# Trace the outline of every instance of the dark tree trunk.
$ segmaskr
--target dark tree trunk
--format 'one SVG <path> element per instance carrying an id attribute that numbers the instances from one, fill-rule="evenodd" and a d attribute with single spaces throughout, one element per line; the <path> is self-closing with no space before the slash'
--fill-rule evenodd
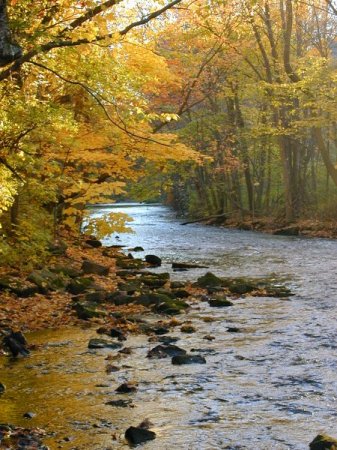
<path id="1" fill-rule="evenodd" d="M 15 60 L 22 56 L 22 50 L 20 46 L 16 44 L 12 41 L 8 22 L 7 11 L 7 0 L 0 0 L 0 67 L 5 66 Z"/>

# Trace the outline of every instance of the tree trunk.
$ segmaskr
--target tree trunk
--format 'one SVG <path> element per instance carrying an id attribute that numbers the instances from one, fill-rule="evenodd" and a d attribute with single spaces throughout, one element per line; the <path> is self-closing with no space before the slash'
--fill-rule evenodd
<path id="1" fill-rule="evenodd" d="M 12 41 L 8 22 L 7 11 L 7 0 L 0 0 L 0 67 L 5 66 L 15 60 L 22 56 L 22 50 L 20 46 L 16 44 Z"/>

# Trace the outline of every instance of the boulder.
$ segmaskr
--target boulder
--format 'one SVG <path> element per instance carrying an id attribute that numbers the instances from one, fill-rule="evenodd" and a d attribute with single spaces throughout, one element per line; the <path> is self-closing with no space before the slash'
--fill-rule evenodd
<path id="1" fill-rule="evenodd" d="M 125 333 L 123 333 L 123 331 L 117 328 L 111 328 L 109 333 L 111 337 L 114 337 L 118 339 L 119 341 L 123 341 L 127 340 Z"/>
<path id="2" fill-rule="evenodd" d="M 76 278 L 81 276 L 82 274 L 82 272 L 70 266 L 57 266 L 50 268 L 50 272 L 51 271 L 55 273 L 62 274 L 67 277 L 72 278 Z"/>
<path id="3" fill-rule="evenodd" d="M 137 383 L 127 382 L 126 383 L 122 383 L 116 390 L 117 393 L 128 393 L 135 392 L 137 389 Z"/>
<path id="4" fill-rule="evenodd" d="M 128 282 L 122 282 L 118 283 L 118 288 L 120 291 L 124 291 L 128 294 L 131 295 L 140 290 L 141 288 L 141 281 L 137 279 L 134 279 Z"/>
<path id="5" fill-rule="evenodd" d="M 233 306 L 233 303 L 225 298 L 213 298 L 215 299 L 210 299 L 208 302 L 211 307 L 226 307 Z"/>
<path id="6" fill-rule="evenodd" d="M 158 267 L 161 266 L 162 262 L 161 258 L 157 257 L 159 256 L 149 254 L 145 256 L 145 261 L 149 264 L 154 267 Z"/>
<path id="7" fill-rule="evenodd" d="M 171 281 L 170 285 L 171 289 L 181 289 L 185 287 L 185 283 L 180 281 Z"/>
<path id="8" fill-rule="evenodd" d="M 169 356 L 171 357 L 179 355 L 185 355 L 187 352 L 183 349 L 182 349 L 177 346 L 170 344 L 168 345 L 158 345 L 152 349 L 147 353 L 147 357 L 150 358 L 165 358 Z"/>
<path id="9" fill-rule="evenodd" d="M 90 349 L 101 349 L 105 348 L 112 349 L 120 349 L 122 348 L 122 344 L 115 342 L 109 341 L 102 339 L 101 339 L 94 338 L 89 340 L 88 347 Z"/>
<path id="10" fill-rule="evenodd" d="M 310 450 L 337 450 L 337 439 L 334 438 L 327 435 L 317 435 L 314 439 L 309 445 Z"/>
<path id="11" fill-rule="evenodd" d="M 5 385 L 2 383 L 0 383 L 0 395 L 4 393 L 6 389 Z"/>
<path id="12" fill-rule="evenodd" d="M 145 285 L 151 288 L 160 288 L 164 286 L 166 284 L 167 280 L 163 278 L 161 278 L 151 275 L 145 275 L 140 277 L 140 281 Z"/>
<path id="13" fill-rule="evenodd" d="M 67 287 L 69 283 L 69 279 L 61 273 L 55 273 L 48 269 L 44 268 L 44 269 L 31 272 L 27 279 L 29 281 L 33 283 L 38 287 L 40 292 L 44 294 L 51 290 L 52 291 L 63 290 Z"/>
<path id="14" fill-rule="evenodd" d="M 149 293 L 147 294 L 143 294 L 138 297 L 136 301 L 136 303 L 146 307 L 157 305 L 157 306 L 161 304 L 162 303 L 164 303 L 172 301 L 172 299 L 166 295 L 157 293 Z"/>
<path id="15" fill-rule="evenodd" d="M 107 276 L 109 273 L 110 268 L 106 266 L 104 266 L 93 261 L 88 260 L 84 260 L 82 264 L 82 271 L 86 274 L 94 274 L 103 276 Z"/>
<path id="16" fill-rule="evenodd" d="M 235 282 L 229 286 L 229 291 L 232 293 L 242 295 L 249 293 L 253 291 L 258 288 L 257 287 L 256 284 L 251 283 L 247 282 L 246 283 L 242 282 Z"/>
<path id="17" fill-rule="evenodd" d="M 92 239 L 88 239 L 84 242 L 88 245 L 94 248 L 98 248 L 102 246 L 102 245 L 101 241 L 97 240 L 98 239 L 90 238 Z"/>
<path id="18" fill-rule="evenodd" d="M 200 276 L 197 280 L 196 286 L 204 288 L 213 287 L 218 287 L 223 286 L 223 280 L 218 277 L 212 273 L 211 272 L 207 272 L 206 274 L 201 277 Z"/>
<path id="19" fill-rule="evenodd" d="M 186 354 L 184 355 L 177 355 L 172 358 L 172 364 L 176 365 L 195 364 L 206 364 L 206 360 L 203 356 L 199 355 L 192 355 Z"/>
<path id="20" fill-rule="evenodd" d="M 122 269 L 141 269 L 145 267 L 145 263 L 141 259 L 137 259 L 137 258 L 132 259 L 125 257 L 117 257 L 116 260 L 116 266 Z"/>
<path id="21" fill-rule="evenodd" d="M 140 246 L 135 246 L 137 247 L 127 249 L 130 251 L 137 252 L 143 252 L 144 250 L 144 248 Z"/>
<path id="22" fill-rule="evenodd" d="M 135 302 L 136 298 L 126 294 L 125 292 L 120 291 L 116 291 L 107 295 L 107 300 L 118 306 L 123 305 L 127 305 Z"/>
<path id="23" fill-rule="evenodd" d="M 177 289 L 173 291 L 174 295 L 178 298 L 188 298 L 190 295 L 190 293 L 184 289 Z"/>
<path id="24" fill-rule="evenodd" d="M 147 429 L 139 427 L 134 427 L 130 426 L 126 431 L 125 434 L 125 438 L 133 445 L 137 445 L 147 441 L 152 440 L 156 438 L 156 434 L 153 432 Z"/>
<path id="25" fill-rule="evenodd" d="M 102 317 L 106 316 L 106 312 L 101 310 L 97 310 L 97 304 L 88 302 L 82 302 L 80 303 L 75 303 L 73 307 L 75 310 L 79 319 L 84 320 L 86 320 L 97 317 Z"/>
<path id="26" fill-rule="evenodd" d="M 56 256 L 60 256 L 65 255 L 67 248 L 68 248 L 66 243 L 62 241 L 57 241 L 59 242 L 50 243 L 48 246 L 48 251 L 52 254 Z"/>
<path id="27" fill-rule="evenodd" d="M 189 305 L 185 302 L 181 300 L 175 299 L 170 299 L 161 303 L 154 308 L 158 312 L 170 315 L 180 314 L 181 312 L 189 307 Z"/>

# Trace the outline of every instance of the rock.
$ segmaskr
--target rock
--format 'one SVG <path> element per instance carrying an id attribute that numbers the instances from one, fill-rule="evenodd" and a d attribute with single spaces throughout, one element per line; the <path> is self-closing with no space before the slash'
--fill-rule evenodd
<path id="1" fill-rule="evenodd" d="M 48 269 L 45 269 L 33 271 L 28 277 L 27 280 L 35 284 L 39 289 L 40 293 L 46 294 L 50 290 L 55 291 L 59 290 L 63 290 L 67 287 L 69 283 L 69 279 L 62 274 L 54 273 Z"/>
<path id="2" fill-rule="evenodd" d="M 300 232 L 300 230 L 298 226 L 287 226 L 289 227 L 284 227 L 277 230 L 272 233 L 275 235 L 294 236 L 299 236 Z"/>
<path id="3" fill-rule="evenodd" d="M 203 356 L 199 355 L 191 355 L 188 354 L 184 355 L 178 355 L 173 357 L 172 360 L 172 364 L 176 365 L 195 364 L 206 364 L 206 360 Z"/>
<path id="4" fill-rule="evenodd" d="M 126 336 L 120 329 L 116 328 L 112 328 L 111 330 L 110 328 L 110 336 L 118 338 L 119 341 L 123 341 L 127 340 Z"/>
<path id="5" fill-rule="evenodd" d="M 136 445 L 140 444 L 147 441 L 152 440 L 156 438 L 156 434 L 153 432 L 144 428 L 138 427 L 132 427 L 132 426 L 127 429 L 125 433 L 125 437 L 131 444 Z"/>
<path id="6" fill-rule="evenodd" d="M 173 291 L 174 295 L 178 298 L 188 298 L 190 295 L 191 294 L 187 291 L 183 289 L 178 289 Z"/>
<path id="7" fill-rule="evenodd" d="M 233 303 L 225 298 L 213 298 L 215 299 L 210 299 L 209 302 L 208 302 L 211 307 L 226 307 L 233 306 Z"/>
<path id="8" fill-rule="evenodd" d="M 100 291 L 95 291 L 86 293 L 84 296 L 85 301 L 90 302 L 101 303 L 105 301 L 107 297 L 107 292 L 103 290 L 98 290 Z"/>
<path id="9" fill-rule="evenodd" d="M 30 352 L 27 348 L 28 343 L 27 342 L 25 336 L 19 331 L 13 332 L 15 331 L 10 330 L 10 331 L 3 339 L 3 343 L 5 347 L 9 350 L 14 357 L 17 357 L 19 354 L 23 356 L 28 356 Z"/>
<path id="10" fill-rule="evenodd" d="M 147 355 L 148 358 L 155 358 L 159 359 L 161 358 L 165 358 L 169 356 L 171 357 L 179 355 L 185 355 L 186 351 L 174 345 L 157 345 L 157 346 L 150 350 Z"/>
<path id="11" fill-rule="evenodd" d="M 121 393 L 128 393 L 135 392 L 137 389 L 137 385 L 136 383 L 128 382 L 126 383 L 122 383 L 116 390 L 116 392 Z"/>
<path id="12" fill-rule="evenodd" d="M 185 269 L 202 268 L 208 268 L 208 266 L 201 265 L 189 263 L 172 262 L 172 268 L 175 269 Z"/>
<path id="13" fill-rule="evenodd" d="M 172 301 L 173 300 L 169 297 L 163 294 L 154 293 L 151 293 L 147 294 L 143 294 L 137 298 L 136 303 L 141 305 L 149 307 L 147 306 L 159 305 L 159 304 Z"/>
<path id="14" fill-rule="evenodd" d="M 56 256 L 60 256 L 65 255 L 67 248 L 68 248 L 66 243 L 62 241 L 57 241 L 59 242 L 51 243 L 48 246 L 48 251 L 54 255 Z"/>
<path id="15" fill-rule="evenodd" d="M 129 355 L 133 353 L 133 351 L 131 347 L 125 347 L 121 349 L 121 351 L 120 349 L 118 353 L 122 354 Z"/>
<path id="16" fill-rule="evenodd" d="M 161 336 L 157 338 L 157 341 L 162 343 L 166 345 L 174 343 L 178 341 L 179 339 L 178 337 L 170 336 Z"/>
<path id="17" fill-rule="evenodd" d="M 180 281 L 171 281 L 170 285 L 171 289 L 180 289 L 185 287 L 185 283 Z"/>
<path id="18" fill-rule="evenodd" d="M 50 270 L 55 273 L 63 274 L 65 276 L 72 278 L 76 278 L 81 276 L 82 274 L 82 272 L 72 267 L 68 266 L 57 266 L 50 268 Z"/>
<path id="19" fill-rule="evenodd" d="M 211 272 L 207 272 L 206 274 L 201 277 L 200 276 L 197 280 L 197 286 L 204 288 L 213 287 L 218 287 L 223 286 L 223 280 L 218 277 L 212 273 Z"/>
<path id="20" fill-rule="evenodd" d="M 114 400 L 106 402 L 105 404 L 110 406 L 117 407 L 134 407 L 132 400 L 128 399 L 120 399 L 118 400 Z"/>
<path id="21" fill-rule="evenodd" d="M 125 283 L 118 283 L 118 288 L 120 291 L 124 291 L 129 295 L 131 295 L 138 291 L 140 291 L 141 287 L 141 281 L 139 280 L 132 280 L 132 281 Z"/>
<path id="22" fill-rule="evenodd" d="M 87 239 L 85 242 L 85 243 L 94 248 L 98 248 L 103 246 L 102 245 L 101 241 L 100 241 L 96 239 Z"/>
<path id="23" fill-rule="evenodd" d="M 107 341 L 103 339 L 98 339 L 94 338 L 89 340 L 88 347 L 90 349 L 100 349 L 104 348 L 115 349 L 120 349 L 122 348 L 122 344 L 115 342 Z"/>
<path id="24" fill-rule="evenodd" d="M 21 279 L 9 276 L 0 277 L 0 290 L 7 290 L 17 295 L 18 297 L 25 298 L 32 296 L 39 292 L 39 287 L 35 284 L 31 282 L 22 280 Z"/>
<path id="25" fill-rule="evenodd" d="M 129 251 L 138 252 L 142 252 L 144 251 L 143 247 L 139 246 L 136 246 L 136 247 L 128 249 Z"/>
<path id="26" fill-rule="evenodd" d="M 23 414 L 23 417 L 29 419 L 31 419 L 35 417 L 36 415 L 36 413 L 32 412 L 27 412 Z"/>
<path id="27" fill-rule="evenodd" d="M 334 438 L 327 435 L 317 435 L 314 439 L 309 445 L 310 450 L 328 450 L 326 449 L 333 450 L 337 450 L 337 439 Z"/>
<path id="28" fill-rule="evenodd" d="M 90 274 L 90 273 L 103 276 L 107 276 L 109 273 L 110 268 L 106 266 L 104 266 L 93 261 L 88 260 L 84 260 L 82 264 L 82 269 L 85 274 Z"/>
<path id="29" fill-rule="evenodd" d="M 5 385 L 2 383 L 0 383 L 0 395 L 4 393 L 6 389 Z"/>
<path id="30" fill-rule="evenodd" d="M 125 257 L 117 257 L 116 260 L 116 266 L 123 269 L 140 269 L 145 267 L 145 262 L 140 259 L 132 259 Z"/>
<path id="31" fill-rule="evenodd" d="M 229 291 L 236 294 L 243 295 L 251 292 L 258 288 L 257 287 L 256 285 L 248 282 L 246 283 L 239 283 L 241 282 L 235 283 L 235 282 L 229 286 Z"/>
<path id="32" fill-rule="evenodd" d="M 181 300 L 175 299 L 170 299 L 155 307 L 155 310 L 158 312 L 170 315 L 174 315 L 179 314 L 184 310 L 190 306 L 185 302 Z"/>
<path id="33" fill-rule="evenodd" d="M 194 333 L 196 331 L 195 327 L 189 324 L 185 324 L 181 327 L 180 331 L 184 333 Z"/>
<path id="34" fill-rule="evenodd" d="M 236 333 L 240 332 L 241 330 L 239 328 L 235 327 L 228 327 L 227 330 L 227 332 Z"/>
<path id="35" fill-rule="evenodd" d="M 153 288 L 160 288 L 164 286 L 168 280 L 151 275 L 145 275 L 140 278 L 140 281 L 147 286 Z"/>
<path id="36" fill-rule="evenodd" d="M 94 282 L 93 278 L 89 277 L 80 277 L 73 280 L 69 283 L 67 287 L 67 291 L 74 295 L 77 295 L 83 293 L 88 290 L 92 288 L 94 286 Z"/>
<path id="37" fill-rule="evenodd" d="M 215 340 L 215 337 L 211 335 L 206 335 L 202 338 L 209 341 Z"/>
<path id="38" fill-rule="evenodd" d="M 146 255 L 145 257 L 145 261 L 149 264 L 155 267 L 157 267 L 161 266 L 162 262 L 161 258 L 155 255 Z"/>
<path id="39" fill-rule="evenodd" d="M 75 303 L 73 307 L 75 310 L 79 319 L 84 320 L 86 320 L 97 317 L 102 317 L 106 316 L 106 312 L 101 310 L 97 310 L 97 304 L 88 302 L 83 302 L 81 303 Z"/>
<path id="40" fill-rule="evenodd" d="M 169 328 L 163 327 L 157 327 L 153 329 L 154 334 L 159 335 L 163 335 L 169 333 Z"/>

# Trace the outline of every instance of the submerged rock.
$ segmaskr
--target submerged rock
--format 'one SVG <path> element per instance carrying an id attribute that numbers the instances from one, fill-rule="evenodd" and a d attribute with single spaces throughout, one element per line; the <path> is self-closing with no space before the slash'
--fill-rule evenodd
<path id="1" fill-rule="evenodd" d="M 128 399 L 120 399 L 118 400 L 114 400 L 106 402 L 105 404 L 110 406 L 117 407 L 134 407 L 132 400 Z"/>
<path id="2" fill-rule="evenodd" d="M 314 439 L 309 445 L 310 450 L 328 450 L 326 449 L 333 450 L 337 450 L 337 439 L 334 438 L 327 435 L 317 435 Z"/>
<path id="3" fill-rule="evenodd" d="M 128 382 L 126 383 L 122 383 L 116 390 L 117 393 L 128 393 L 135 392 L 137 389 L 137 385 L 136 383 Z"/>
<path id="4" fill-rule="evenodd" d="M 131 444 L 136 445 L 140 444 L 147 441 L 152 440 L 156 438 L 156 433 L 153 432 L 144 428 L 138 427 L 132 427 L 132 426 L 127 429 L 125 433 L 125 437 Z"/>
<path id="5" fill-rule="evenodd" d="M 15 357 L 19 356 L 17 355 L 28 356 L 30 352 L 29 351 L 27 347 L 28 344 L 24 335 L 19 331 L 15 332 L 11 330 L 3 339 L 3 344 L 11 353 L 14 357 Z"/>
<path id="6" fill-rule="evenodd" d="M 172 364 L 176 365 L 195 364 L 206 364 L 206 360 L 203 356 L 199 355 L 192 355 L 187 354 L 183 355 L 178 355 L 173 357 L 172 360 Z"/>
<path id="7" fill-rule="evenodd" d="M 233 306 L 233 303 L 225 298 L 213 298 L 215 299 L 210 299 L 208 302 L 211 307 L 226 307 Z"/>
<path id="8" fill-rule="evenodd" d="M 107 341 L 103 339 L 98 339 L 94 338 L 89 340 L 88 347 L 90 349 L 100 349 L 104 348 L 115 349 L 120 349 L 122 348 L 122 344 L 115 342 Z"/>

